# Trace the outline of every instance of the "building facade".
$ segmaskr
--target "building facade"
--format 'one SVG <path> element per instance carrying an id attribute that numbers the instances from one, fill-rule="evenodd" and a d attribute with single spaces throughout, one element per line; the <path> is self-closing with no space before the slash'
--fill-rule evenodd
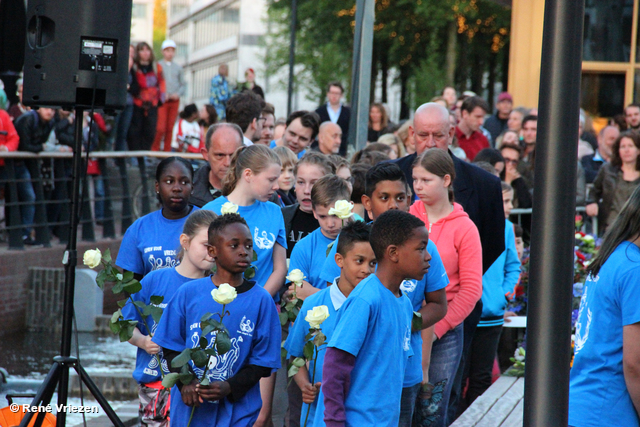
<path id="1" fill-rule="evenodd" d="M 141 42 L 146 42 L 152 46 L 153 44 L 153 29 L 154 7 L 154 0 L 134 0 L 132 8 L 131 40 L 132 45 Z"/>

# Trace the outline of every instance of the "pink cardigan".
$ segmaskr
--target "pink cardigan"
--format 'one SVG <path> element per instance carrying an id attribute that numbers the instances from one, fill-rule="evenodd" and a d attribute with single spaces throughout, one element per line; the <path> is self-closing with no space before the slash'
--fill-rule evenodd
<path id="1" fill-rule="evenodd" d="M 448 307 L 446 316 L 435 325 L 435 334 L 439 339 L 447 332 L 462 323 L 471 312 L 482 295 L 482 249 L 478 230 L 460 204 L 454 203 L 454 210 L 446 217 L 430 225 L 424 204 L 419 200 L 410 207 L 410 213 L 423 220 L 430 231 L 430 238 L 436 245 L 449 279 L 449 284 L 446 288 Z"/>

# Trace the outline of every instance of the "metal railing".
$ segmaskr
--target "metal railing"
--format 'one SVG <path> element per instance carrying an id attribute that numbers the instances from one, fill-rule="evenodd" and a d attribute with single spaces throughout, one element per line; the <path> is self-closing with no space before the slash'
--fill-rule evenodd
<path id="1" fill-rule="evenodd" d="M 35 244 L 50 247 L 53 234 L 57 236 L 62 244 L 67 242 L 70 214 L 72 170 L 71 164 L 73 152 L 44 152 L 37 154 L 26 152 L 0 152 L 0 159 L 4 160 L 4 166 L 0 166 L 0 191 L 4 189 L 4 200 L 0 200 L 0 207 L 4 206 L 5 216 L 0 226 L 0 238 L 8 243 L 9 249 L 24 249 L 24 229 L 35 229 Z M 135 219 L 159 208 L 154 188 L 156 166 L 162 158 L 177 156 L 194 161 L 197 167 L 206 163 L 200 154 L 142 151 L 126 151 L 122 152 L 90 152 L 90 158 L 97 161 L 100 171 L 100 175 L 88 175 L 81 186 L 82 201 L 80 225 L 82 241 L 96 241 L 96 228 L 101 227 L 101 238 L 114 238 L 123 234 Z M 34 210 L 33 224 L 23 224 L 22 216 L 29 208 Z M 33 190 L 32 197 L 26 196 L 18 187 L 27 182 Z M 25 169 L 30 177 L 17 179 L 24 176 Z M 43 175 L 43 170 L 51 172 Z"/>
<path id="2" fill-rule="evenodd" d="M 597 216 L 593 217 L 588 217 L 586 214 L 586 206 L 576 206 L 576 214 L 581 214 L 583 218 L 582 226 L 581 231 L 588 232 L 594 235 L 594 236 L 598 236 L 598 220 Z M 512 209 L 510 217 L 511 219 L 515 219 L 515 223 L 522 225 L 522 217 L 526 215 L 532 216 L 532 208 L 528 208 L 526 209 Z"/>

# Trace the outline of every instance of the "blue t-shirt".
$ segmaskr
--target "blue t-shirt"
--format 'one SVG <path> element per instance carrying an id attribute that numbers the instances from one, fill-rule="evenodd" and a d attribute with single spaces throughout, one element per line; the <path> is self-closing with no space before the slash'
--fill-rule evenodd
<path id="1" fill-rule="evenodd" d="M 232 345 L 231 350 L 221 356 L 212 356 L 209 361 L 210 369 L 207 374 L 210 381 L 224 381 L 236 375 L 241 368 L 248 364 L 275 369 L 280 367 L 281 326 L 273 300 L 267 291 L 251 282 L 245 282 L 238 290 L 237 298 L 225 307 L 228 312 L 223 321 L 229 332 Z M 200 319 L 206 313 L 220 313 L 223 307 L 212 299 L 211 291 L 216 288 L 210 277 L 189 282 L 179 288 L 165 310 L 153 340 L 162 347 L 181 352 L 186 348 L 197 348 L 201 336 Z M 215 402 L 204 401 L 194 412 L 191 426 L 216 426 L 223 427 L 252 426 L 258 416 L 262 404 L 258 383 L 241 398 L 231 402 L 226 398 Z M 177 386 L 171 389 L 171 412 L 172 425 L 181 426 L 187 425 L 192 409 L 184 404 Z M 212 331 L 206 338 L 209 342 L 208 348 L 214 347 L 215 335 Z M 191 367 L 200 380 L 205 371 L 191 364 Z"/>
<path id="2" fill-rule="evenodd" d="M 410 300 L 413 307 L 413 311 L 418 311 L 422 308 L 422 304 L 425 300 L 425 293 L 437 291 L 444 288 L 450 283 L 445 269 L 436 246 L 430 239 L 427 245 L 427 250 L 432 257 L 429 270 L 420 281 L 409 279 L 403 281 L 400 288 L 403 292 Z M 422 372 L 422 339 L 420 331 L 416 331 L 411 333 L 411 345 L 413 352 L 413 357 L 410 358 L 405 373 L 403 387 L 410 387 L 422 382 L 423 377 Z"/>
<path id="3" fill-rule="evenodd" d="M 327 338 L 328 343 L 331 339 L 336 325 L 338 308 L 337 309 L 332 300 L 331 293 L 336 291 L 342 294 L 335 283 L 329 288 L 327 288 L 307 298 L 304 302 L 299 315 L 290 330 L 286 341 L 284 347 L 288 354 L 288 357 L 302 357 L 304 344 L 306 343 L 305 337 L 309 332 L 310 327 L 308 322 L 304 319 L 308 311 L 313 309 L 314 307 L 323 305 L 328 306 L 329 316 L 321 325 L 321 329 Z M 326 351 L 326 344 L 318 352 L 315 375 L 313 369 L 313 362 L 309 367 L 309 381 L 313 384 L 322 381 L 323 367 L 324 359 Z M 320 395 L 310 406 L 308 421 L 309 426 L 312 424 L 316 409 L 319 405 Z M 302 403 L 300 426 L 303 425 L 307 412 L 308 404 Z"/>
<path id="4" fill-rule="evenodd" d="M 179 287 L 193 279 L 181 275 L 173 268 L 168 268 L 150 272 L 141 281 L 142 289 L 131 296 L 134 301 L 141 301 L 149 305 L 151 296 L 164 296 L 164 301 L 158 306 L 164 309 Z M 148 354 L 144 349 L 137 348 L 136 367 L 133 373 L 133 378 L 139 383 L 144 384 L 161 380 L 161 375 L 158 369 L 157 358 L 153 355 Z M 123 318 L 129 320 L 138 320 L 137 327 L 143 335 L 149 335 L 139 311 L 130 302 L 122 308 Z M 146 321 L 154 334 L 157 326 L 157 325 L 151 316 L 147 316 Z M 169 372 L 166 362 L 162 356 L 162 351 L 159 355 L 161 359 L 162 368 L 165 373 Z"/>
<path id="5" fill-rule="evenodd" d="M 170 220 L 164 217 L 161 209 L 136 220 L 127 230 L 122 240 L 116 261 L 116 265 L 124 269 L 144 276 L 150 272 L 158 269 L 175 267 L 180 263 L 175 259 L 180 247 L 179 237 L 182 233 L 184 224 L 188 216 L 180 219 Z M 194 206 L 191 211 L 192 213 L 200 209 Z"/>
<path id="6" fill-rule="evenodd" d="M 253 279 L 258 284 L 263 287 L 273 271 L 273 248 L 276 243 L 287 249 L 285 226 L 281 208 L 271 202 L 265 202 L 257 201 L 249 206 L 239 206 L 237 213 L 243 217 L 248 224 L 253 240 L 253 248 L 257 255 L 257 260 L 252 265 L 257 269 L 256 274 Z M 211 210 L 220 216 L 222 205 L 228 201 L 227 197 L 221 196 L 214 200 L 204 205 L 202 209 L 206 209 Z"/>
<path id="7" fill-rule="evenodd" d="M 640 422 L 626 385 L 623 370 L 623 327 L 640 322 L 640 250 L 635 244 L 625 241 L 618 246 L 605 262 L 596 278 L 589 277 L 585 283 L 577 321 L 574 344 L 575 356 L 570 378 L 569 413 L 569 424 L 576 427 L 601 426 L 639 427 Z"/>
<path id="8" fill-rule="evenodd" d="M 289 272 L 299 268 L 306 277 L 306 280 L 313 286 L 319 289 L 325 289 L 328 282 L 320 277 L 327 254 L 328 245 L 336 240 L 328 238 L 322 234 L 321 227 L 314 231 L 299 241 L 295 246 L 291 254 L 289 266 Z M 338 277 L 341 272 L 338 271 Z"/>
<path id="9" fill-rule="evenodd" d="M 413 353 L 411 347 L 411 332 L 412 306 L 410 301 L 404 294 L 397 297 L 383 285 L 376 275 L 372 274 L 358 284 L 338 313 L 336 326 L 329 346 L 348 352 L 356 357 L 355 364 L 351 374 L 350 390 L 345 399 L 346 426 L 389 426 L 398 424 L 400 413 L 400 401 L 406 364 Z"/>
<path id="10" fill-rule="evenodd" d="M 275 149 L 277 146 L 275 139 L 270 142 L 270 147 L 271 149 Z M 302 150 L 301 152 L 297 154 L 298 159 L 300 159 L 303 157 L 307 150 Z"/>

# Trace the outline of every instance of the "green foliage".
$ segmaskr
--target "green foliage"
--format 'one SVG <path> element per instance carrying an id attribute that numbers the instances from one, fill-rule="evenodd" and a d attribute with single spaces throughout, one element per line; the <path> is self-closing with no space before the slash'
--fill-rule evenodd
<path id="1" fill-rule="evenodd" d="M 422 314 L 414 311 L 413 313 L 412 320 L 412 331 L 418 331 L 422 330 Z"/>

